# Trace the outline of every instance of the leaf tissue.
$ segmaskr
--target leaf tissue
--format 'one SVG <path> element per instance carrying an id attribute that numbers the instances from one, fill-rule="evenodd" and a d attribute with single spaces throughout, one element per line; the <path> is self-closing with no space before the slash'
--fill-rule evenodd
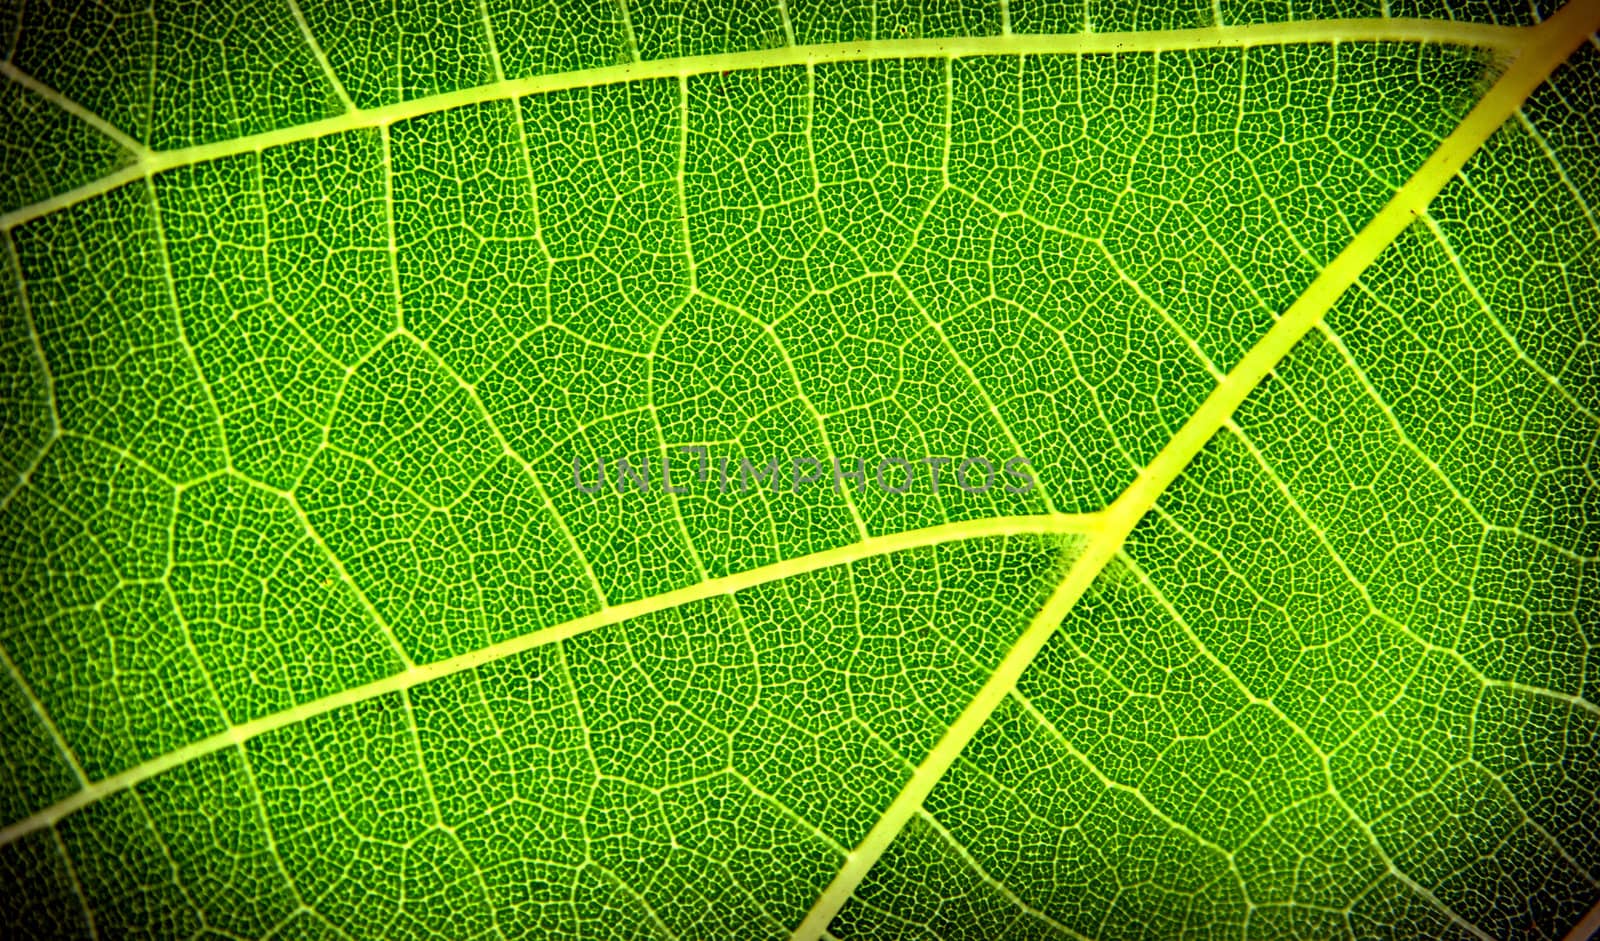
<path id="1" fill-rule="evenodd" d="M 4 933 L 27 938 L 1121 939 L 1583 938 L 1600 916 L 1600 0 L 922 0 L 223 0 L 0 2 L 0 853 Z"/>

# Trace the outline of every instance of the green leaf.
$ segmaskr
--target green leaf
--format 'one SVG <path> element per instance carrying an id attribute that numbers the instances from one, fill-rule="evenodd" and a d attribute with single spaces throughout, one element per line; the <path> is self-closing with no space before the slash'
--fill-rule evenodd
<path id="1" fill-rule="evenodd" d="M 0 317 L 0 851 L 6 923 L 21 937 L 1111 938 L 1563 937 L 1600 901 L 1600 677 L 1596 672 L 1596 445 L 1600 440 L 1600 4 L 1372 5 L 777 2 L 205 5 L 6 7 Z M 1037 487 L 932 488 L 922 456 L 1028 459 Z M 825 474 L 813 487 L 718 487 L 717 459 L 813 458 Z M 584 490 L 576 466 L 670 458 L 686 492 Z M 908 493 L 873 486 L 873 462 L 890 454 L 917 464 Z M 865 479 L 832 481 L 830 463 L 867 457 Z M 682 448 L 711 455 L 703 480 Z"/>

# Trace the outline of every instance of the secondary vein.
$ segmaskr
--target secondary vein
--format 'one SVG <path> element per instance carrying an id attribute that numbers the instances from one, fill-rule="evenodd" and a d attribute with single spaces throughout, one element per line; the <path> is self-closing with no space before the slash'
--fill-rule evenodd
<path id="1" fill-rule="evenodd" d="M 854 850 L 793 933 L 793 941 L 815 941 L 971 741 L 1102 569 L 1120 552 L 1130 532 L 1249 395 L 1405 229 L 1425 213 L 1429 204 L 1498 128 L 1516 113 L 1528 96 L 1600 26 L 1600 0 L 1574 0 L 1529 32 L 1527 42 L 1477 104 L 1381 209 L 1211 391 L 1206 399 L 1128 488 L 1107 508 L 1104 527 L 1095 535 L 997 669 L 918 767 L 868 834 Z"/>
<path id="2" fill-rule="evenodd" d="M 622 65 L 509 79 L 370 109 L 357 109 L 342 95 L 347 111 L 325 119 L 237 138 L 164 151 L 149 151 L 134 141 L 136 162 L 94 181 L 0 215 L 0 230 L 6 231 L 110 191 L 143 176 L 364 128 L 373 128 L 445 110 L 529 95 L 630 82 L 733 71 L 835 63 L 924 58 L 957 58 L 982 56 L 1140 53 L 1282 45 L 1375 42 L 1439 43 L 1513 52 L 1524 47 L 1537 28 L 1419 19 L 1336 19 L 1134 32 L 899 39 L 793 46 L 719 54 L 631 62 Z"/>
<path id="3" fill-rule="evenodd" d="M 677 590 L 600 609 L 588 615 L 440 661 L 410 666 L 387 677 L 236 725 L 89 784 L 60 801 L 0 829 L 0 847 L 46 827 L 83 808 L 189 762 L 335 710 L 483 666 L 532 649 L 635 618 L 801 575 L 882 555 L 968 539 L 1031 535 L 1052 536 L 1092 535 L 1102 523 L 1102 514 L 1043 514 L 975 519 L 878 536 L 725 576 L 704 580 Z"/>

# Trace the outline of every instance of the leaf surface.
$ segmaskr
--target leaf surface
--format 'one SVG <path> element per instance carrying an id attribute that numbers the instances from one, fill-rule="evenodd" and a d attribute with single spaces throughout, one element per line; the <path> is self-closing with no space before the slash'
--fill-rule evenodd
<path id="1" fill-rule="evenodd" d="M 8 920 L 30 936 L 427 937 L 1562 937 L 1599 898 L 1600 728 L 1594 644 L 1600 280 L 1596 6 L 1381 10 L 1092 4 L 1077 11 L 1015 1 L 994 6 L 485 4 L 370 11 L 339 4 L 20 10 L 6 65 L 4 365 L 4 618 L 0 622 L 0 861 L 14 885 Z M 734 458 L 966 455 L 1030 459 L 1039 485 L 1027 492 L 819 485 L 799 491 L 582 492 L 572 462 L 658 460 L 686 445 Z"/>

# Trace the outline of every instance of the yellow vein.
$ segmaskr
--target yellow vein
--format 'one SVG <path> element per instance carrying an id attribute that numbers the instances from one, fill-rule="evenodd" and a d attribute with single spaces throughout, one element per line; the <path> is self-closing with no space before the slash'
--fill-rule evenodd
<path id="1" fill-rule="evenodd" d="M 1241 404 L 1305 334 L 1315 327 L 1350 286 L 1417 217 L 1488 139 L 1583 41 L 1600 26 L 1600 0 L 1575 0 L 1529 32 L 1528 42 L 1478 103 L 1376 215 L 1320 273 L 1274 325 L 1217 384 L 1201 405 L 1135 480 L 1106 510 L 1104 524 L 992 675 L 914 772 L 879 820 L 859 844 L 795 930 L 795 941 L 816 940 L 986 721 L 1101 570 L 1117 555 L 1131 530 Z"/>
<path id="2" fill-rule="evenodd" d="M 144 155 L 134 164 L 76 188 L 0 215 L 0 230 L 7 230 L 109 191 L 142 176 L 358 129 L 378 126 L 464 106 L 537 94 L 620 83 L 732 71 L 834 63 L 923 58 L 957 58 L 981 56 L 1137 53 L 1346 42 L 1401 42 L 1450 44 L 1513 52 L 1524 47 L 1534 28 L 1413 19 L 1340 19 L 1140 32 L 899 39 L 783 47 L 742 52 L 632 62 L 615 66 L 511 79 L 369 109 L 354 109 L 325 119 L 243 137 Z"/>
<path id="3" fill-rule="evenodd" d="M 125 150 L 137 160 L 147 160 L 155 155 L 147 147 L 105 119 L 8 62 L 0 63 L 0 74 L 49 102 L 68 114 L 82 121 Z"/>
<path id="4" fill-rule="evenodd" d="M 588 615 L 437 662 L 414 665 L 382 679 L 243 723 L 166 753 L 88 785 L 56 803 L 0 829 L 0 847 L 48 826 L 80 809 L 186 763 L 333 710 L 405 690 L 613 624 L 816 571 L 893 553 L 969 539 L 1016 536 L 1092 536 L 1100 527 L 1103 515 L 1097 514 L 1044 514 L 976 519 L 884 535 L 704 581 L 644 599 L 606 607 Z"/>
<path id="5" fill-rule="evenodd" d="M 343 83 L 333 69 L 321 46 L 310 27 L 297 0 L 287 0 L 291 13 L 306 44 L 328 82 L 333 93 L 348 114 L 358 111 Z"/>
<path id="6" fill-rule="evenodd" d="M 31 685 L 16 666 L 4 644 L 0 642 L 0 666 L 20 692 L 69 768 L 74 778 L 81 787 L 87 785 L 88 779 L 75 753 L 68 745 L 52 715 L 38 698 Z"/>

